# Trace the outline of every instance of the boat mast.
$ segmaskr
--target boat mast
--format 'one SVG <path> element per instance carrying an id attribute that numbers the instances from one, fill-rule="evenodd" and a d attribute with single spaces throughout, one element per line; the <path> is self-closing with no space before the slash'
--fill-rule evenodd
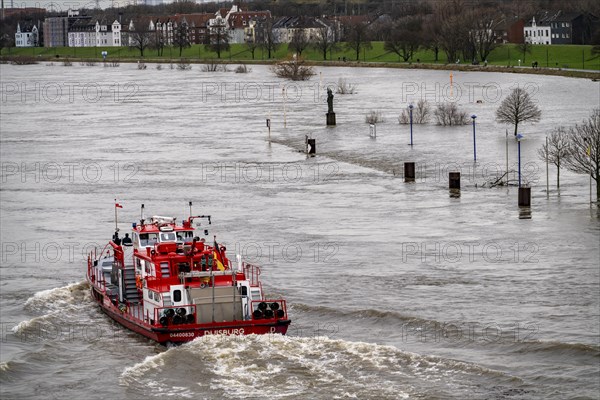
<path id="1" fill-rule="evenodd" d="M 192 213 L 192 201 L 189 201 L 189 217 L 191 218 L 193 214 Z"/>
<path id="2" fill-rule="evenodd" d="M 118 205 L 117 200 L 115 197 L 114 201 L 115 203 L 114 207 L 115 217 L 115 232 L 118 232 L 118 223 L 117 210 L 119 207 L 119 203 Z"/>

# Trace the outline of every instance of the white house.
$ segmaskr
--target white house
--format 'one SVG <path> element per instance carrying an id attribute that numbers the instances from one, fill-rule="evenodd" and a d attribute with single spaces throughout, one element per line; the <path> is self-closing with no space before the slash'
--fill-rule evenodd
<path id="1" fill-rule="evenodd" d="M 30 24 L 24 23 L 22 28 L 20 23 L 18 23 L 17 28 L 15 35 L 15 47 L 33 47 L 38 46 L 39 37 L 38 33 L 38 29 L 35 24 Z"/>
<path id="2" fill-rule="evenodd" d="M 121 36 L 121 24 L 116 20 L 110 24 L 103 20 L 101 21 L 96 21 L 95 29 L 96 35 L 96 46 L 102 46 L 117 47 L 122 45 Z"/>
<path id="3" fill-rule="evenodd" d="M 527 43 L 534 44 L 551 44 L 551 27 L 549 23 L 536 23 L 535 17 L 533 17 L 532 21 L 524 26 L 524 38 Z"/>

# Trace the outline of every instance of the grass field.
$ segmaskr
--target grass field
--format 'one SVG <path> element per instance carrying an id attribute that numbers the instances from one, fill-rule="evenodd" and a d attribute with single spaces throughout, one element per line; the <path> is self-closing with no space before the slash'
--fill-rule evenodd
<path id="1" fill-rule="evenodd" d="M 521 59 L 521 66 L 531 66 L 532 61 L 537 61 L 540 67 L 600 70 L 600 56 L 592 56 L 592 46 L 578 45 L 537 45 L 531 46 L 531 53 L 523 54 L 516 45 L 508 44 L 500 46 L 493 51 L 488 58 L 489 65 L 502 66 L 518 66 Z M 141 59 L 139 50 L 125 47 L 120 48 L 102 47 L 87 48 L 63 47 L 61 48 L 12 48 L 2 50 L 2 56 L 39 56 L 45 59 L 57 58 L 81 58 L 101 60 L 101 51 L 108 50 L 109 60 L 120 59 Z M 371 49 L 361 50 L 360 61 L 364 62 L 403 63 L 396 54 L 388 52 L 384 50 L 383 42 L 373 42 Z M 222 53 L 220 58 L 224 61 L 252 61 L 252 56 L 245 44 L 232 44 L 230 50 Z M 182 57 L 192 60 L 199 60 L 216 59 L 218 55 L 205 49 L 203 45 L 194 45 L 183 50 Z M 440 51 L 438 63 L 434 59 L 434 53 L 429 50 L 421 50 L 413 56 L 412 63 L 418 62 L 443 65 L 448 63 L 444 53 Z M 179 59 L 179 48 L 165 47 L 162 57 L 158 57 L 156 50 L 145 49 L 144 59 L 159 60 L 170 60 Z M 337 61 L 345 58 L 350 61 L 356 60 L 356 54 L 351 50 L 346 50 L 341 43 L 338 50 L 331 51 L 327 59 Z M 322 53 L 312 49 L 307 49 L 302 53 L 302 57 L 308 60 L 323 61 Z M 285 45 L 281 45 L 273 55 L 273 59 L 282 59 L 287 57 L 293 52 Z M 267 61 L 267 54 L 264 50 L 256 49 L 254 61 Z M 461 64 L 466 64 L 462 59 Z"/>

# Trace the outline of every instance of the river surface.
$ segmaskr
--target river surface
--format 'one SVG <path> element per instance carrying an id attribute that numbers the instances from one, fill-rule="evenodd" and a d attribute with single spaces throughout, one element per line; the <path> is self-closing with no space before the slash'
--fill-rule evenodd
<path id="1" fill-rule="evenodd" d="M 243 399 L 401 399 L 598 399 L 600 391 L 600 222 L 596 207 L 590 207 L 590 177 L 562 170 L 560 192 L 556 188 L 556 167 L 550 166 L 550 192 L 546 191 L 546 165 L 536 153 L 553 127 L 579 123 L 600 105 L 600 83 L 582 79 L 508 74 L 407 70 L 395 69 L 321 68 L 309 82 L 295 83 L 279 80 L 264 66 L 253 66 L 251 73 L 203 72 L 198 64 L 186 71 L 151 65 L 140 71 L 134 63 L 113 67 L 74 65 L 68 68 L 59 63 L 24 66 L 0 65 L 2 92 L 0 117 L 2 177 L 0 195 L 2 258 L 0 273 L 1 331 L 0 397 L 4 399 L 145 399 L 150 398 Z M 188 201 L 194 201 L 194 214 L 212 214 L 217 241 L 263 267 L 262 282 L 269 295 L 286 297 L 292 322 L 287 336 L 209 336 L 176 348 L 161 347 L 115 324 L 92 303 L 84 278 L 87 251 L 108 241 L 114 230 L 114 200 L 120 203 L 119 226 L 123 233 L 138 219 L 142 202 L 150 215 L 189 216 Z M 501 100 L 517 85 L 528 89 L 543 112 L 540 123 L 521 125 L 522 181 L 531 186 L 532 208 L 524 211 L 517 206 L 517 144 L 509 127 L 495 122 L 494 113 Z M 441 127 L 434 124 L 414 125 L 412 147 L 409 126 L 397 124 L 401 110 L 424 97 L 432 104 L 453 100 L 469 115 L 476 114 L 476 164 L 474 160 L 472 125 Z M 341 78 L 356 86 L 355 94 L 334 94 L 337 127 L 325 127 L 326 87 Z M 461 196 L 449 195 L 448 172 L 461 172 Z M 378 110 L 383 118 L 372 137 L 364 115 Z M 404 182 L 403 162 L 416 162 L 416 182 Z M 507 148 L 510 186 L 488 187 L 506 171 Z M 316 157 L 304 155 L 306 135 L 316 140 Z"/>

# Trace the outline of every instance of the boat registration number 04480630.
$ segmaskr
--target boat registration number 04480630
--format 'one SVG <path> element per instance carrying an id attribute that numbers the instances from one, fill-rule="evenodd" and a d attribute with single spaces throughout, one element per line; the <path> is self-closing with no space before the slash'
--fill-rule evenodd
<path id="1" fill-rule="evenodd" d="M 170 333 L 169 337 L 194 337 L 195 335 L 195 333 L 193 332 L 181 332 L 179 333 Z"/>

